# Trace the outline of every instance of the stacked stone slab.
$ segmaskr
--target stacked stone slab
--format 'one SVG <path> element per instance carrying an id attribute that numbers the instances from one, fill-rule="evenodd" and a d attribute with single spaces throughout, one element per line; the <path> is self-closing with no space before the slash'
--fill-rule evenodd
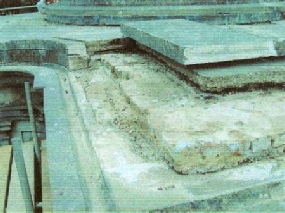
<path id="1" fill-rule="evenodd" d="M 146 0 L 138 1 L 132 0 L 128 1 L 116 0 L 79 0 L 69 1 L 65 0 L 47 7 L 47 21 L 69 24 L 82 25 L 119 25 L 127 21 L 137 20 L 170 19 L 180 18 L 202 22 L 208 22 L 218 24 L 241 24 L 272 21 L 281 19 L 280 3 L 276 0 L 269 0 L 264 4 L 265 1 L 257 0 L 212 0 L 208 1 L 204 0 L 164 0 Z M 268 5 L 268 3 L 273 3 L 274 5 Z"/>
<path id="2" fill-rule="evenodd" d="M 274 45 L 279 43 L 270 38 L 264 38 L 246 33 L 234 31 L 218 26 L 209 25 L 185 20 L 158 20 L 156 21 L 147 21 L 127 23 L 121 26 L 121 30 L 125 36 L 133 39 L 144 49 L 154 54 L 161 59 L 189 78 L 189 80 L 203 90 L 213 92 L 220 92 L 226 89 L 235 89 L 253 85 L 268 84 L 277 85 L 285 82 L 285 76 L 284 61 L 281 60 L 272 62 L 267 59 L 260 60 L 260 58 L 283 56 L 283 52 L 277 51 L 279 47 Z M 254 59 L 254 61 L 246 61 L 246 60 Z"/>

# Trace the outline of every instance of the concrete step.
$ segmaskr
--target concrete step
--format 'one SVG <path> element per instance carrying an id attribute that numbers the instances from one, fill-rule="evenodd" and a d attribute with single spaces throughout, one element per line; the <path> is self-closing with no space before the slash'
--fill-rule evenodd
<path id="1" fill-rule="evenodd" d="M 250 59 L 273 56 L 277 56 L 273 40 L 266 38 L 261 38 L 257 36 L 251 35 L 222 28 L 185 20 L 164 20 L 162 21 L 146 21 L 129 23 L 121 25 L 121 30 L 125 36 L 133 39 L 139 43 L 167 57 L 172 59 L 181 64 L 188 65 L 198 64 L 213 63 L 246 59 Z"/>

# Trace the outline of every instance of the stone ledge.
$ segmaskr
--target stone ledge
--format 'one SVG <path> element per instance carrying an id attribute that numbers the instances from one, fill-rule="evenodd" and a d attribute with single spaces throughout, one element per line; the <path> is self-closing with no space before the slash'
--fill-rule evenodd
<path id="1" fill-rule="evenodd" d="M 119 25 L 127 21 L 158 19 L 186 19 L 196 21 L 218 24 L 241 24 L 263 22 L 274 21 L 281 20 L 281 12 L 277 6 L 268 6 L 265 4 L 258 4 L 224 5 L 220 5 L 186 6 L 131 6 L 133 7 L 123 6 L 78 6 L 74 5 L 70 6 L 66 5 L 54 4 L 47 7 L 47 21 L 56 22 L 65 24 L 82 25 Z"/>
<path id="2" fill-rule="evenodd" d="M 273 56 L 277 56 L 273 40 L 269 38 L 264 38 L 241 32 L 234 31 L 216 26 L 208 26 L 210 25 L 184 20 L 159 20 L 155 21 L 150 21 L 134 22 L 123 24 L 121 27 L 124 36 L 131 38 L 140 44 L 144 45 L 153 50 L 181 64 L 186 65 L 213 63 L 246 59 L 250 59 Z M 167 25 L 167 28 L 163 27 Z"/>

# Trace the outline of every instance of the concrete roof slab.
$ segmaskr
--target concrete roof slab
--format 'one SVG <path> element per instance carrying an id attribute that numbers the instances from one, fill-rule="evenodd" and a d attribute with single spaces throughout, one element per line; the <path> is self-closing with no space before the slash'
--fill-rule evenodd
<path id="1" fill-rule="evenodd" d="M 273 40 L 259 37 L 240 32 L 236 32 L 216 26 L 211 26 L 195 22 L 184 20 L 160 20 L 158 21 L 147 21 L 127 23 L 122 25 L 121 29 L 125 37 L 129 37 L 161 54 L 174 60 L 181 64 L 187 65 L 194 64 L 214 63 L 217 62 L 239 60 L 273 56 L 277 56 Z"/>

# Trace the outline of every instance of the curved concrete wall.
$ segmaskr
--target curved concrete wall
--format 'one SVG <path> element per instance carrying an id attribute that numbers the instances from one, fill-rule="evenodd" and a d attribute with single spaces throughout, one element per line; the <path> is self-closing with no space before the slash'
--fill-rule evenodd
<path id="1" fill-rule="evenodd" d="M 84 43 L 80 42 L 76 42 L 63 40 L 62 41 L 52 40 L 14 40 L 2 43 L 0 43 L 0 64 L 19 63 L 26 63 L 35 65 L 50 64 L 56 64 L 65 67 L 69 69 L 79 69 L 88 67 L 87 66 L 88 57 Z"/>
<path id="2" fill-rule="evenodd" d="M 40 64 L 47 63 L 58 64 L 67 67 L 68 64 L 67 59 L 67 53 L 66 46 L 63 44 L 55 41 L 35 40 L 18 40 L 16 41 L 11 41 L 0 44 L 0 64 L 3 63 L 3 64 L 16 62 L 19 63 L 29 63 L 38 65 Z"/>
<path id="3" fill-rule="evenodd" d="M 76 1 L 63 1 L 48 6 L 46 10 L 47 15 L 46 19 L 51 22 L 76 25 L 119 25 L 127 21 L 161 19 L 185 19 L 195 21 L 218 24 L 245 24 L 261 22 L 277 21 L 281 19 L 281 11 L 279 11 L 280 5 L 266 5 L 260 3 L 262 2 L 279 3 L 275 0 L 262 1 L 258 0 L 223 0 L 201 1 L 195 0 L 191 1 L 181 0 L 172 1 L 168 0 L 164 1 L 160 0 L 153 0 L 137 1 L 133 0 L 129 1 L 110 0 L 94 1 L 74 0 Z M 219 7 L 215 6 L 220 3 Z"/>

